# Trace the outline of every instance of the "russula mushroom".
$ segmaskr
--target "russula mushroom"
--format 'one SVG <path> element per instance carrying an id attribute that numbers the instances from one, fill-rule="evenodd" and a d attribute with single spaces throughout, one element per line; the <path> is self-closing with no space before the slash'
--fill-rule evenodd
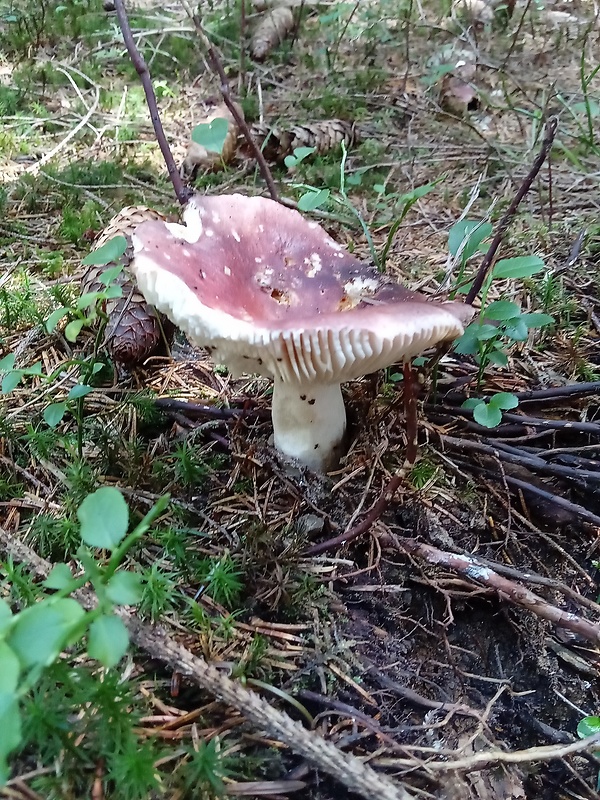
<path id="1" fill-rule="evenodd" d="M 339 457 L 346 428 L 346 416 L 340 384 L 397 362 L 407 360 L 439 342 L 459 337 L 473 310 L 461 303 L 434 302 L 389 281 L 346 251 L 315 222 L 304 219 L 300 213 L 263 198 L 238 195 L 207 197 L 194 195 L 183 212 L 184 225 L 148 220 L 133 233 L 134 256 L 130 267 L 145 298 L 185 332 L 195 344 L 206 347 L 217 362 L 225 364 L 234 374 L 254 372 L 274 378 L 272 409 L 275 446 L 286 455 L 317 471 L 331 468 Z"/>

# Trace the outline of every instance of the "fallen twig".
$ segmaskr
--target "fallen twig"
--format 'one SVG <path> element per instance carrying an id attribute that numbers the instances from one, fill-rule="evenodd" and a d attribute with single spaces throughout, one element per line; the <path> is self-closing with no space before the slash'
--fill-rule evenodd
<path id="1" fill-rule="evenodd" d="M 572 613 L 564 611 L 548 602 L 522 585 L 503 577 L 473 556 L 444 551 L 414 539 L 392 536 L 398 548 L 423 559 L 432 564 L 448 568 L 466 577 L 472 581 L 493 589 L 501 598 L 530 611 L 541 618 L 547 620 L 560 627 L 570 630 L 596 645 L 600 644 L 600 625 L 592 622 Z"/>
<path id="2" fill-rule="evenodd" d="M 145 61 L 138 49 L 134 40 L 123 0 L 114 0 L 114 5 L 118 21 L 129 56 L 140 78 L 144 91 L 154 131 L 172 184 L 178 201 L 182 205 L 186 204 L 192 192 L 185 186 L 178 170 L 164 131 L 158 110 L 157 102 L 150 74 Z"/>
<path id="3" fill-rule="evenodd" d="M 465 304 L 472 304 L 477 296 L 494 261 L 497 252 L 508 228 L 521 202 L 527 193 L 540 170 L 550 151 L 556 134 L 558 122 L 557 118 L 553 117 L 546 122 L 546 131 L 540 151 L 532 166 L 500 221 L 497 230 L 483 259 L 470 289 L 465 299 Z"/>
<path id="4" fill-rule="evenodd" d="M 548 400 L 555 401 L 563 398 L 600 394 L 600 381 L 585 382 L 534 390 L 530 390 L 512 393 L 519 399 L 520 404 L 527 402 L 538 403 Z M 449 392 L 443 395 L 444 404 L 460 404 L 464 402 L 466 396 L 461 392 Z"/>
<path id="5" fill-rule="evenodd" d="M 154 658 L 168 664 L 241 713 L 258 728 L 278 740 L 366 800 L 413 800 L 413 795 L 387 777 L 379 774 L 352 754 L 345 753 L 315 733 L 306 729 L 286 714 L 272 707 L 258 694 L 247 689 L 240 683 L 229 678 L 217 669 L 170 638 L 164 629 L 141 622 L 133 613 L 119 607 L 116 611 L 128 628 L 132 641 Z M 18 562 L 24 563 L 40 577 L 47 577 L 52 567 L 51 563 L 41 558 L 25 544 L 0 527 L 0 549 Z M 97 599 L 92 591 L 85 589 L 75 594 L 79 602 L 87 609 L 96 607 Z"/>
<path id="6" fill-rule="evenodd" d="M 527 467 L 538 471 L 584 484 L 587 482 L 600 483 L 600 471 L 588 470 L 549 463 L 538 456 L 511 448 L 498 447 L 471 440 L 458 438 L 440 434 L 440 438 L 444 445 L 455 450 L 475 452 L 492 457 L 505 462 Z"/>

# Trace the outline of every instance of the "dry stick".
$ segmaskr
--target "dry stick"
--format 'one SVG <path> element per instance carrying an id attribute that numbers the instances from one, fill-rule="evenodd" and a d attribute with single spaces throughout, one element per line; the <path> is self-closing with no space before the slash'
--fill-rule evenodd
<path id="1" fill-rule="evenodd" d="M 584 382 L 535 390 L 529 390 L 513 393 L 519 400 L 520 404 L 527 402 L 540 403 L 549 400 L 553 401 L 575 396 L 575 397 L 596 394 L 600 395 L 600 381 Z M 447 405 L 456 403 L 458 405 L 462 404 L 465 398 L 464 393 L 458 392 L 445 392 L 443 402 Z"/>
<path id="2" fill-rule="evenodd" d="M 303 557 L 312 556 L 343 545 L 358 538 L 367 531 L 388 507 L 398 489 L 404 480 L 408 469 L 414 464 L 418 450 L 418 426 L 417 395 L 418 385 L 413 368 L 410 363 L 405 363 L 403 367 L 403 398 L 406 424 L 407 444 L 405 461 L 398 473 L 391 478 L 376 502 L 363 521 L 349 530 L 333 538 L 312 546 L 302 553 Z"/>
<path id="3" fill-rule="evenodd" d="M 600 645 L 600 626 L 575 614 L 564 611 L 548 602 L 525 587 L 503 577 L 473 557 L 444 551 L 413 539 L 393 536 L 397 547 L 434 565 L 446 567 L 476 582 L 494 590 L 500 597 L 530 611 L 539 617 L 579 635 L 596 645 Z"/>
<path id="4" fill-rule="evenodd" d="M 114 4 L 119 24 L 129 56 L 140 78 L 144 91 L 154 131 L 172 184 L 178 201 L 182 205 L 186 204 L 191 194 L 190 190 L 184 185 L 174 159 L 164 131 L 158 110 L 156 96 L 154 91 L 150 74 L 145 61 L 138 49 L 134 40 L 123 0 L 115 0 Z"/>
<path id="5" fill-rule="evenodd" d="M 547 122 L 545 136 L 539 153 L 519 189 L 499 223 L 496 233 L 483 259 L 477 274 L 465 300 L 467 304 L 472 304 L 479 292 L 490 269 L 505 234 L 521 202 L 527 193 L 540 170 L 550 151 L 556 134 L 558 121 L 554 116 Z"/>
<path id="6" fill-rule="evenodd" d="M 266 184 L 270 195 L 274 201 L 279 202 L 279 195 L 270 169 L 258 144 L 252 135 L 244 117 L 236 106 L 232 99 L 229 83 L 225 72 L 219 52 L 209 39 L 204 30 L 200 19 L 185 0 L 180 0 L 181 4 L 193 23 L 200 39 L 206 50 L 212 71 L 220 78 L 220 91 L 226 106 L 231 113 L 238 127 L 241 131 L 251 150 L 257 162 L 259 169 Z"/>
<path id="7" fill-rule="evenodd" d="M 142 622 L 129 612 L 117 607 L 116 612 L 128 628 L 132 641 L 152 657 L 166 663 L 193 680 L 201 687 L 240 712 L 259 729 L 278 740 L 347 787 L 367 800 L 414 800 L 413 796 L 398 784 L 380 774 L 351 754 L 345 753 L 315 733 L 306 729 L 286 714 L 272 707 L 256 693 L 248 690 L 240 683 L 229 678 L 217 669 L 170 638 L 163 629 Z M 39 557 L 33 550 L 0 527 L 0 549 L 19 562 L 25 562 L 39 577 L 47 577 L 52 567 L 51 563 Z M 95 608 L 98 600 L 92 591 L 84 589 L 74 595 L 85 608 Z"/>
<path id="8" fill-rule="evenodd" d="M 539 457 L 523 451 L 519 451 L 515 448 L 511 448 L 511 452 L 507 450 L 483 443 L 440 434 L 440 438 L 443 444 L 452 449 L 463 451 L 480 453 L 511 464 L 521 465 L 547 474 L 554 475 L 583 483 L 591 482 L 600 483 L 600 471 L 583 469 L 548 463 Z"/>

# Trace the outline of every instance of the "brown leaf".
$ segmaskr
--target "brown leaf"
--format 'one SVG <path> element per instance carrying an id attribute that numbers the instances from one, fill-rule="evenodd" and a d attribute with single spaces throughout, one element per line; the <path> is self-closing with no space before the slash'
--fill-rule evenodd
<path id="1" fill-rule="evenodd" d="M 239 129 L 231 112 L 224 103 L 220 103 L 207 112 L 196 124 L 209 124 L 216 119 L 221 118 L 228 120 L 228 130 L 221 154 L 207 151 L 205 147 L 193 141 L 190 142 L 186 155 L 182 164 L 182 177 L 189 179 L 195 174 L 198 169 L 218 169 L 223 165 L 231 162 L 236 154 Z M 243 109 L 236 102 L 235 106 L 240 115 L 244 117 Z"/>
<path id="2" fill-rule="evenodd" d="M 109 353 L 115 362 L 130 367 L 141 363 L 153 352 L 157 349 L 163 338 L 163 330 L 167 331 L 171 328 L 143 298 L 126 266 L 131 256 L 131 244 L 121 260 L 105 265 L 92 265 L 87 268 L 82 280 L 82 293 L 94 292 L 103 290 L 104 286 L 100 281 L 101 274 L 107 269 L 120 263 L 126 264 L 115 282 L 122 287 L 122 297 L 105 301 L 103 309 L 108 318 L 104 333 Z M 160 213 L 144 206 L 126 207 L 112 219 L 96 241 L 93 250 L 97 249 L 115 236 L 122 235 L 129 240 L 136 227 L 144 221 L 150 219 L 166 219 Z"/>
<path id="3" fill-rule="evenodd" d="M 294 25 L 294 17 L 291 8 L 287 6 L 276 6 L 266 12 L 257 26 L 252 37 L 250 48 L 252 57 L 256 60 L 262 60 L 276 47 L 280 44 L 293 29 Z"/>

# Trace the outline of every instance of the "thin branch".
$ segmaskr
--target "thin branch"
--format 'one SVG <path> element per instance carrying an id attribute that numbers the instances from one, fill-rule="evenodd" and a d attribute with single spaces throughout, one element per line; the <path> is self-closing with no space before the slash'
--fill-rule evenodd
<path id="1" fill-rule="evenodd" d="M 243 115 L 236 106 L 232 99 L 230 87 L 219 52 L 209 39 L 205 32 L 199 17 L 192 9 L 186 0 L 180 0 L 181 4 L 195 26 L 198 35 L 206 51 L 211 69 L 220 79 L 220 89 L 223 100 L 248 144 L 255 158 L 270 195 L 274 201 L 279 202 L 279 195 L 271 171 L 257 142 L 252 135 Z"/>
<path id="2" fill-rule="evenodd" d="M 141 622 L 136 616 L 120 607 L 115 610 L 128 628 L 132 641 L 152 657 L 168 664 L 197 683 L 201 687 L 241 713 L 259 729 L 285 744 L 292 750 L 366 800 L 413 800 L 413 795 L 384 775 L 379 774 L 360 759 L 337 748 L 332 742 L 324 740 L 315 732 L 306 729 L 286 714 L 270 706 L 260 695 L 245 688 L 240 682 L 232 680 L 216 668 L 171 639 L 163 628 Z M 24 563 L 39 576 L 47 577 L 52 567 L 51 563 L 41 558 L 25 544 L 0 527 L 0 551 L 9 554 L 15 561 Z M 93 592 L 83 589 L 74 595 L 85 608 L 96 608 L 97 599 Z"/>
<path id="3" fill-rule="evenodd" d="M 140 78 L 144 91 L 153 127 L 166 167 L 178 201 L 182 205 L 186 204 L 192 192 L 184 185 L 167 140 L 158 111 L 157 101 L 149 71 L 145 61 L 138 49 L 134 40 L 123 0 L 114 0 L 114 5 L 118 21 L 129 56 Z"/>
<path id="4" fill-rule="evenodd" d="M 478 442 L 440 434 L 441 441 L 448 447 L 454 450 L 480 453 L 508 463 L 522 466 L 548 474 L 554 475 L 581 483 L 587 487 L 588 482 L 596 484 L 600 482 L 600 471 L 583 469 L 548 463 L 538 456 L 513 448 L 509 450 Z"/>
<path id="5" fill-rule="evenodd" d="M 600 626 L 573 613 L 567 612 L 551 604 L 522 585 L 503 577 L 473 556 L 453 553 L 444 551 L 414 539 L 392 536 L 398 548 L 421 558 L 434 565 L 448 568 L 474 582 L 492 589 L 497 593 L 499 597 L 527 610 L 559 627 L 569 630 L 596 644 L 600 644 Z"/>
<path id="6" fill-rule="evenodd" d="M 545 136 L 539 153 L 519 189 L 499 223 L 496 233 L 483 259 L 476 276 L 465 300 L 465 304 L 472 304 L 479 292 L 491 267 L 504 236 L 521 202 L 527 193 L 540 170 L 550 151 L 556 134 L 558 122 L 557 118 L 553 117 L 547 121 Z"/>

